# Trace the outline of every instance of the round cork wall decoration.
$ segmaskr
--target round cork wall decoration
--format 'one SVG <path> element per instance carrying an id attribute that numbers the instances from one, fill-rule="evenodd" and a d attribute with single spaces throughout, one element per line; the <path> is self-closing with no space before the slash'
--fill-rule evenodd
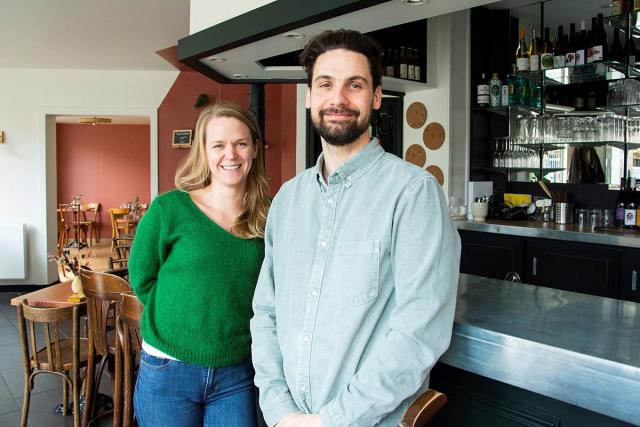
<path id="1" fill-rule="evenodd" d="M 415 129 L 422 127 L 425 123 L 427 118 L 427 111 L 426 107 L 423 103 L 419 102 L 414 102 L 408 107 L 406 115 L 406 119 L 409 126 Z"/>
<path id="2" fill-rule="evenodd" d="M 433 122 L 426 126 L 423 133 L 423 139 L 424 145 L 428 148 L 432 150 L 436 150 L 440 148 L 443 144 L 445 140 L 445 131 L 442 125 L 436 122 Z"/>
<path id="3" fill-rule="evenodd" d="M 441 185 L 443 185 L 444 181 L 444 175 L 442 169 L 435 165 L 431 165 L 426 168 L 426 170 L 434 176 L 440 184 Z"/>
<path id="4" fill-rule="evenodd" d="M 419 167 L 423 167 L 426 162 L 426 151 L 421 145 L 417 144 L 413 144 L 409 146 L 405 154 L 405 160 Z"/>

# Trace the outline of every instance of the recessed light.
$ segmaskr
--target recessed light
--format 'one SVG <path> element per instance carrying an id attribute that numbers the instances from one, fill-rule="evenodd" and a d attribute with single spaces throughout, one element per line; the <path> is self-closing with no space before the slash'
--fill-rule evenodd
<path id="1" fill-rule="evenodd" d="M 299 33 L 295 32 L 285 33 L 284 37 L 290 39 L 301 39 L 305 37 L 304 34 Z"/>
<path id="2" fill-rule="evenodd" d="M 233 74 L 233 78 L 243 79 L 244 78 L 248 78 L 248 75 L 244 74 Z"/>
<path id="3" fill-rule="evenodd" d="M 426 5 L 428 2 L 428 0 L 403 0 L 403 3 L 410 6 Z"/>
<path id="4" fill-rule="evenodd" d="M 226 58 L 217 56 L 213 56 L 207 59 L 214 62 L 221 62 L 226 61 Z"/>

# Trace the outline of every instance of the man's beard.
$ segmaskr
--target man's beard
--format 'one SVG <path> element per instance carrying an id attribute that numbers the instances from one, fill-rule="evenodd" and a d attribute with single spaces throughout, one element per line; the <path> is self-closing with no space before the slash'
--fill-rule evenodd
<path id="1" fill-rule="evenodd" d="M 313 124 L 320 136 L 329 144 L 335 146 L 344 146 L 353 142 L 357 139 L 368 129 L 370 118 L 370 113 L 364 116 L 359 121 L 360 111 L 344 108 L 327 108 L 319 111 L 319 117 L 312 117 Z M 324 120 L 325 113 L 348 113 L 353 115 L 353 118 L 350 122 L 342 121 L 337 124 L 331 125 L 327 124 Z"/>

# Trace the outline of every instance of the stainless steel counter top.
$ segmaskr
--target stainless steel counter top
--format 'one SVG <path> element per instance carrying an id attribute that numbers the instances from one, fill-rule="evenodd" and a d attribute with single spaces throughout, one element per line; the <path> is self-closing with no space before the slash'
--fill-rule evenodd
<path id="1" fill-rule="evenodd" d="M 640 304 L 535 286 L 461 274 L 453 336 L 450 348 L 441 359 L 443 363 L 634 424 L 640 425 Z"/>
<path id="2" fill-rule="evenodd" d="M 610 229 L 606 231 L 593 231 L 579 228 L 577 224 L 556 224 L 552 222 L 530 221 L 506 221 L 496 220 L 476 221 L 464 219 L 454 220 L 457 229 L 504 234 L 527 237 L 533 237 L 571 241 L 576 242 L 599 244 L 625 247 L 640 248 L 640 232 L 632 230 L 620 229 Z"/>

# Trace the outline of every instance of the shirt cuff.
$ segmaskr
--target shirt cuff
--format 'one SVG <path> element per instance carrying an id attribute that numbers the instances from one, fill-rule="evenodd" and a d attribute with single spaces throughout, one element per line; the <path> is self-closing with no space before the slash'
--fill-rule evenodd
<path id="1" fill-rule="evenodd" d="M 320 409 L 319 413 L 322 425 L 322 427 L 336 427 L 344 425 L 344 420 L 342 416 L 338 412 L 336 407 L 336 403 L 335 398 L 326 405 Z"/>
<path id="2" fill-rule="evenodd" d="M 268 410 L 263 410 L 263 416 L 268 426 L 274 426 L 277 422 L 281 421 L 284 417 L 292 413 L 297 412 L 301 412 L 297 406 L 289 394 L 290 393 L 286 393 L 276 398 L 277 402 L 269 406 Z"/>

